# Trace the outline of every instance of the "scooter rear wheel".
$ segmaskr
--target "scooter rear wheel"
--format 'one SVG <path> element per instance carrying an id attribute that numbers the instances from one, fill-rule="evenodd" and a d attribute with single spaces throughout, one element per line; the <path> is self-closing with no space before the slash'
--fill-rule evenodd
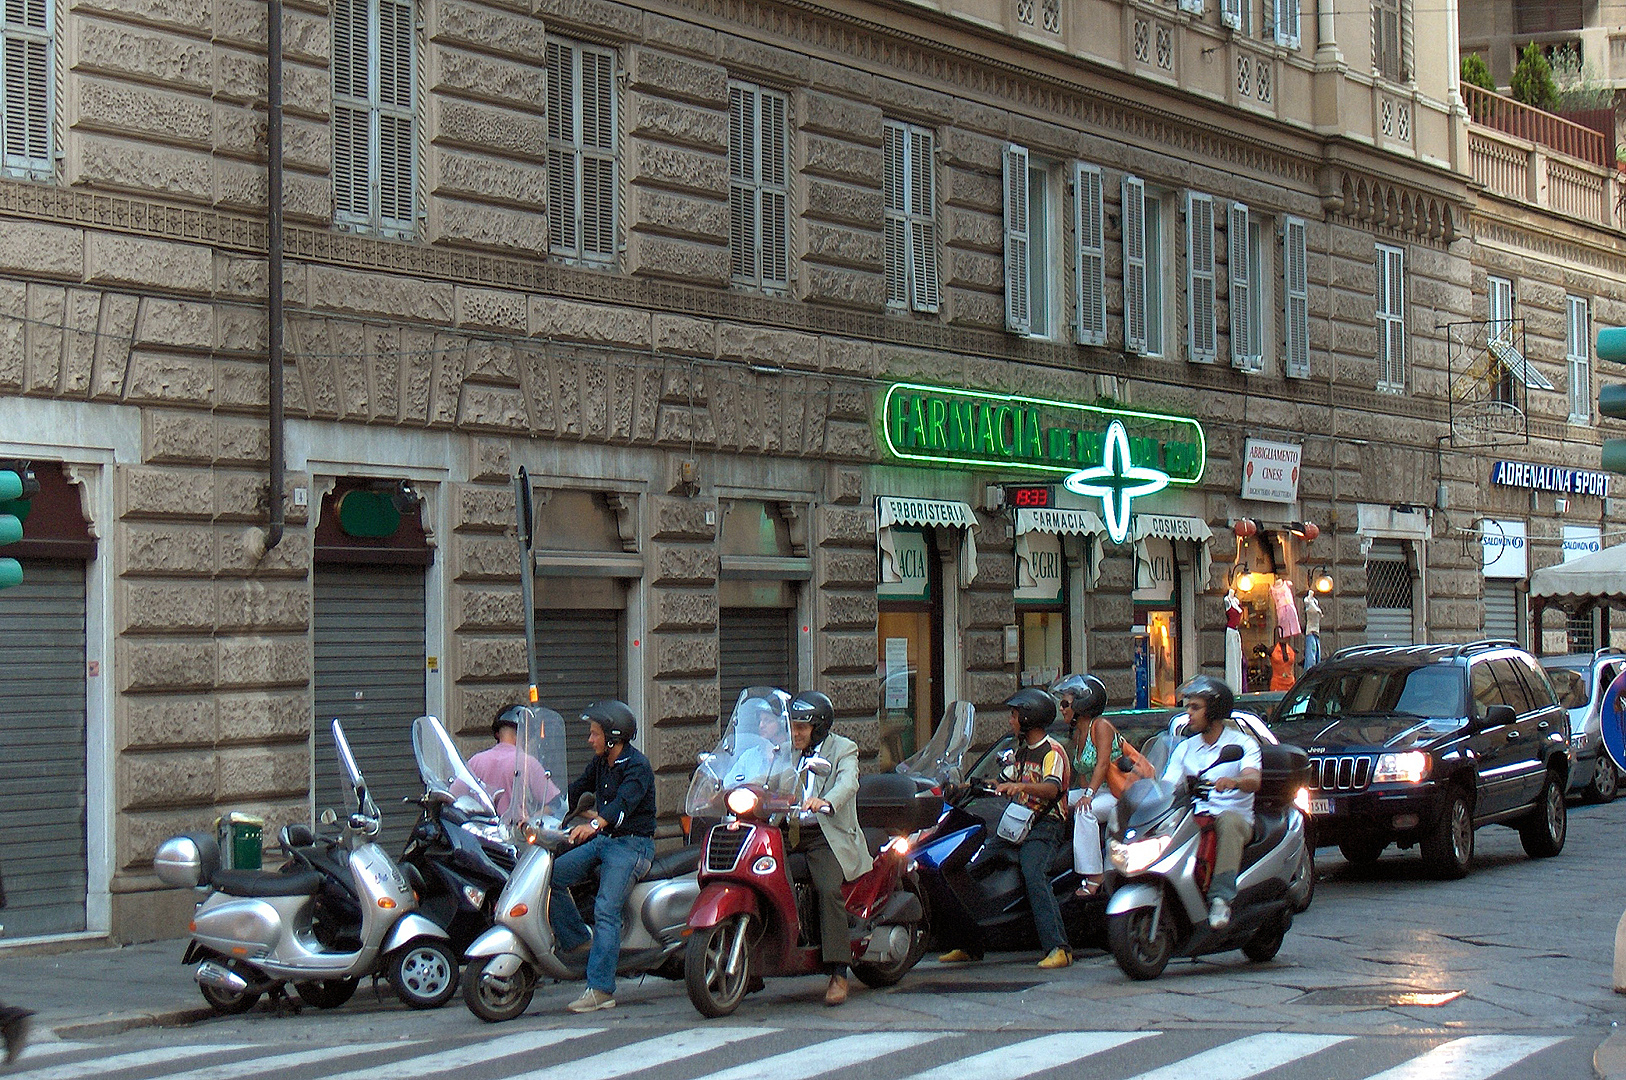
<path id="1" fill-rule="evenodd" d="M 341 1007 L 351 999 L 359 984 L 359 980 L 354 978 L 296 982 L 294 986 L 301 1001 L 320 1009 L 331 1009 Z"/>
<path id="2" fill-rule="evenodd" d="M 402 1002 L 412 1008 L 419 1009 L 437 1008 L 445 1004 L 457 992 L 459 964 L 449 944 L 438 939 L 428 938 L 415 941 L 391 953 L 387 959 L 386 976 Z"/>
<path id="3" fill-rule="evenodd" d="M 713 1018 L 726 1016 L 735 1011 L 745 996 L 750 980 L 751 957 L 749 947 L 751 916 L 740 914 L 719 924 L 697 931 L 690 936 L 686 947 L 685 966 L 685 982 L 690 1000 L 702 1015 Z M 737 951 L 742 959 L 733 973 L 728 970 L 729 962 Z"/>
<path id="4" fill-rule="evenodd" d="M 1277 955 L 1284 941 L 1285 935 L 1291 925 L 1291 913 L 1285 912 L 1257 930 L 1254 934 L 1242 947 L 1242 952 L 1251 961 L 1261 963 L 1269 961 Z"/>
<path id="5" fill-rule="evenodd" d="M 1167 913 L 1161 913 L 1155 937 L 1151 934 L 1154 908 L 1138 908 L 1127 912 L 1110 916 L 1106 922 L 1109 947 L 1120 969 L 1133 980 L 1149 980 L 1159 978 L 1174 952 L 1174 928 Z"/>
<path id="6" fill-rule="evenodd" d="M 250 1011 L 260 999 L 262 993 L 252 989 L 241 992 L 236 992 L 212 986 L 200 985 L 201 994 L 218 1015 L 236 1015 Z M 213 961 L 224 966 L 253 983 L 258 982 L 259 976 L 236 960 L 215 956 Z"/>
<path id="7" fill-rule="evenodd" d="M 466 1005 L 479 1018 L 489 1023 L 507 1022 L 523 1014 L 533 999 L 536 983 L 535 974 L 529 966 L 524 964 L 511 976 L 500 980 L 487 976 L 487 969 L 498 957 L 480 957 L 471 962 L 463 975 L 463 994 Z"/>
<path id="8" fill-rule="evenodd" d="M 911 939 L 906 954 L 898 960 L 886 964 L 857 962 L 852 965 L 852 972 L 869 987 L 878 989 L 895 985 L 915 966 L 925 953 L 928 936 L 928 920 L 924 918 L 918 922 L 905 925 Z M 925 910 L 925 900 L 914 883 L 906 878 L 898 887 L 916 894 Z"/>

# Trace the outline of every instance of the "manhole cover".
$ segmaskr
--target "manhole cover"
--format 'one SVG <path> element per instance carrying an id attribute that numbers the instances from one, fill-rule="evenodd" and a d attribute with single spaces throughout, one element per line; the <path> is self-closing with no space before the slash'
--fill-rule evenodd
<path id="1" fill-rule="evenodd" d="M 971 994 L 997 994 L 1020 993 L 1040 985 L 1040 983 L 1028 981 L 1017 981 L 997 982 L 993 981 L 935 982 L 910 981 L 895 991 L 896 993 Z"/>
<path id="2" fill-rule="evenodd" d="M 1463 991 L 1433 991 L 1411 990 L 1377 987 L 1346 987 L 1324 989 L 1308 992 L 1298 999 L 1298 1003 L 1314 1005 L 1388 1007 L 1400 1006 L 1435 1007 L 1446 1005 L 1462 996 Z"/>

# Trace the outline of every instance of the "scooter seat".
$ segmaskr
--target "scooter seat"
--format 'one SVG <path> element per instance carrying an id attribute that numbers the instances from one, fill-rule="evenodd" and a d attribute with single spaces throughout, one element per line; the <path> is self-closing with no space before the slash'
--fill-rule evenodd
<path id="1" fill-rule="evenodd" d="M 1251 866 L 1277 847 L 1286 834 L 1288 821 L 1286 813 L 1256 807 L 1254 831 L 1250 841 L 1244 849 L 1241 868 L 1245 869 Z"/>
<path id="2" fill-rule="evenodd" d="M 321 890 L 324 877 L 315 871 L 303 871 L 288 873 L 248 870 L 219 870 L 213 876 L 210 883 L 217 891 L 230 895 L 244 897 L 276 897 L 313 896 Z"/>
<path id="3" fill-rule="evenodd" d="M 649 868 L 640 880 L 648 882 L 676 878 L 695 872 L 698 867 L 703 845 L 696 844 L 676 849 L 654 859 Z"/>

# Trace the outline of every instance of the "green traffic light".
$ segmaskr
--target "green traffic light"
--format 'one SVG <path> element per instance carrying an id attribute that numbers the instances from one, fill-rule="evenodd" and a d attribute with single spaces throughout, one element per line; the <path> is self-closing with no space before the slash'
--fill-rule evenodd
<path id="1" fill-rule="evenodd" d="M 1607 328 L 1598 330 L 1596 345 L 1597 356 L 1601 360 L 1617 363 L 1626 363 L 1626 328 Z"/>

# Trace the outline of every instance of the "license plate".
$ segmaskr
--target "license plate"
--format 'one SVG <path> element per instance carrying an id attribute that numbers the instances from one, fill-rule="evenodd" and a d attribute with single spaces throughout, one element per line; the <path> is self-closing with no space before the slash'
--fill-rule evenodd
<path id="1" fill-rule="evenodd" d="M 1321 799 L 1310 799 L 1310 810 L 1312 815 L 1328 815 L 1333 812 L 1331 799 L 1321 798 Z"/>

